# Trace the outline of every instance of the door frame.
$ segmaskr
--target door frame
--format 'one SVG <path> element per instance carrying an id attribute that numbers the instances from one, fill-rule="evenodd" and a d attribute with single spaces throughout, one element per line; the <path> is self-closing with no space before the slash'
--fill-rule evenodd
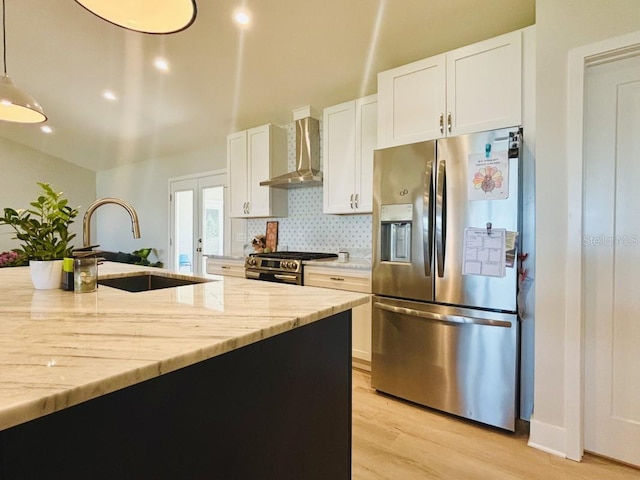
<path id="1" fill-rule="evenodd" d="M 174 226 L 172 218 L 173 213 L 170 199 L 171 191 L 171 185 L 173 182 L 187 180 L 197 180 L 203 177 L 221 175 L 226 175 L 224 185 L 225 207 L 224 217 L 225 229 L 223 245 L 224 255 L 228 255 L 231 248 L 231 221 L 229 208 L 228 169 L 217 169 L 169 178 L 167 185 L 169 195 L 167 196 L 168 206 L 168 217 L 167 222 L 169 226 L 169 237 L 168 241 L 169 247 L 169 257 L 171 260 L 169 268 L 177 269 L 177 265 L 172 265 L 175 255 L 175 246 L 171 240 Z"/>
<path id="2" fill-rule="evenodd" d="M 566 289 L 565 333 L 564 389 L 565 435 L 565 453 L 567 458 L 580 462 L 584 452 L 584 365 L 585 361 L 584 348 L 585 322 L 583 308 L 583 299 L 584 287 L 582 262 L 583 254 L 583 183 L 584 160 L 583 154 L 584 128 L 584 84 L 587 68 L 594 65 L 640 54 L 640 30 L 574 49 L 569 52 L 567 92 L 568 103 L 567 112 L 567 231 L 565 283 Z"/>

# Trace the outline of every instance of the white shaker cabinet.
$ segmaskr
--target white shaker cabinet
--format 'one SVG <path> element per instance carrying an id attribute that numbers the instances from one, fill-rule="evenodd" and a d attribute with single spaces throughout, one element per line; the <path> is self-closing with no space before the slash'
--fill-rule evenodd
<path id="1" fill-rule="evenodd" d="M 373 152 L 377 145 L 377 94 L 325 108 L 323 114 L 323 213 L 331 214 L 372 213 L 373 161 Z"/>
<path id="2" fill-rule="evenodd" d="M 516 31 L 377 74 L 378 76 L 378 148 L 382 148 L 438 138 L 520 125 L 522 120 L 522 31 Z"/>
<path id="3" fill-rule="evenodd" d="M 304 278 L 303 282 L 305 286 L 313 286 L 367 293 L 371 293 L 371 287 L 370 270 L 334 267 L 320 267 L 313 265 L 306 265 L 304 269 Z M 367 303 L 356 307 L 352 309 L 352 364 L 360 369 L 370 370 L 371 358 L 371 341 L 372 309 L 371 300 Z"/>
<path id="4" fill-rule="evenodd" d="M 241 278 L 245 278 L 245 259 L 227 258 L 213 258 L 209 257 L 207 260 L 207 274 L 221 275 L 226 276 L 232 276 Z"/>
<path id="5" fill-rule="evenodd" d="M 287 190 L 274 189 L 264 186 L 260 186 L 260 182 L 287 172 L 287 152 L 286 133 L 284 129 L 274 125 L 268 124 L 243 131 L 234 133 L 227 136 L 227 163 L 229 179 L 230 216 L 243 218 L 280 216 L 287 216 Z"/>
<path id="6" fill-rule="evenodd" d="M 444 134 L 444 112 L 446 108 L 446 76 L 445 55 L 442 54 L 389 70 L 378 74 L 378 147 L 383 148 L 437 138 Z"/>

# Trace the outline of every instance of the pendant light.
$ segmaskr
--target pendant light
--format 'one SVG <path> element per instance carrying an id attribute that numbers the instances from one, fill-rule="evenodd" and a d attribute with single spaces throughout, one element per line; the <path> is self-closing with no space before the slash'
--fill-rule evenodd
<path id="1" fill-rule="evenodd" d="M 3 17 L 2 21 L 3 35 L 3 57 L 4 73 L 0 78 L 0 120 L 19 123 L 39 123 L 44 122 L 47 118 L 38 102 L 30 95 L 16 87 L 7 75 L 6 56 L 6 43 L 5 0 L 2 0 L 2 9 Z"/>
<path id="2" fill-rule="evenodd" d="M 76 0 L 77 3 L 97 16 L 111 23 L 127 29 L 144 33 L 157 34 L 164 34 L 177 32 L 186 29 L 195 21 L 197 10 L 195 0 Z"/>

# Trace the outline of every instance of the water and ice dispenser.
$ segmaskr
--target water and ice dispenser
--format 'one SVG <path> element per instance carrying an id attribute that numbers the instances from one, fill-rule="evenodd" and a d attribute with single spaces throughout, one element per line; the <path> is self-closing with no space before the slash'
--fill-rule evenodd
<path id="1" fill-rule="evenodd" d="M 381 206 L 380 212 L 381 252 L 381 261 L 400 262 L 411 263 L 411 234 L 413 214 L 413 204 L 387 204 Z"/>

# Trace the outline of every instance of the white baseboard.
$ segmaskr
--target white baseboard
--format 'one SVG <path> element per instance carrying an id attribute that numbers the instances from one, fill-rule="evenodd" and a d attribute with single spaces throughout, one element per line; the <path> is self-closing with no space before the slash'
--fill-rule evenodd
<path id="1" fill-rule="evenodd" d="M 537 421 L 532 417 L 530 424 L 530 434 L 528 444 L 531 447 L 559 457 L 566 458 L 566 432 L 564 428 L 549 424 Z"/>
<path id="2" fill-rule="evenodd" d="M 360 359 L 356 357 L 352 357 L 352 367 L 355 368 L 369 372 L 371 372 L 371 362 L 366 360 Z"/>

